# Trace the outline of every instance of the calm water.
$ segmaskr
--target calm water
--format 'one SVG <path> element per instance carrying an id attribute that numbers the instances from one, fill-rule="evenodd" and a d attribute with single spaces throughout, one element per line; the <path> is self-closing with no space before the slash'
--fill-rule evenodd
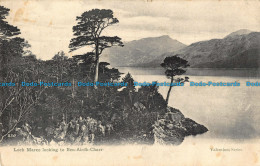
<path id="1" fill-rule="evenodd" d="M 191 76 L 219 76 L 238 77 L 260 77 L 260 69 L 217 69 L 218 70 L 210 69 L 202 69 L 194 68 L 190 68 L 188 69 L 187 70 L 186 75 Z M 129 72 L 133 75 L 164 75 L 165 70 L 161 67 L 157 68 L 149 68 L 131 67 L 116 67 L 119 68 L 120 72 L 124 73 L 128 73 Z"/>
<path id="2" fill-rule="evenodd" d="M 199 82 L 201 81 L 206 82 L 210 81 L 215 82 L 233 82 L 238 81 L 241 85 L 238 87 L 191 87 L 188 82 L 184 87 L 173 87 L 169 101 L 169 105 L 179 109 L 185 116 L 190 118 L 201 124 L 205 125 L 209 129 L 208 133 L 194 137 L 189 137 L 184 140 L 186 141 L 191 139 L 206 138 L 204 139 L 214 138 L 224 140 L 231 140 L 236 141 L 247 140 L 255 138 L 260 138 L 260 101 L 260 87 L 246 87 L 246 81 L 256 82 L 260 82 L 260 71 L 255 69 L 231 70 L 227 70 L 223 69 L 219 70 L 202 69 L 190 69 L 187 74 L 189 75 L 190 81 Z M 156 81 L 161 82 L 170 82 L 163 74 L 163 70 L 154 68 L 151 69 L 147 68 L 143 69 L 139 68 L 119 68 L 120 72 L 131 73 L 135 81 L 142 82 L 149 82 Z M 160 87 L 159 90 L 162 95 L 166 97 L 168 87 Z"/>

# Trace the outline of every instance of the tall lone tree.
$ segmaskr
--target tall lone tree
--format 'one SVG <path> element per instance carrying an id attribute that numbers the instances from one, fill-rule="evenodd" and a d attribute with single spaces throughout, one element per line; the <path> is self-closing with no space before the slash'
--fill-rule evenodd
<path id="1" fill-rule="evenodd" d="M 85 54 L 82 58 L 85 59 L 89 56 L 94 55 L 95 57 L 95 73 L 94 82 L 98 81 L 99 58 L 105 48 L 108 48 L 114 46 L 123 46 L 123 44 L 120 37 L 114 36 L 113 37 L 107 36 L 102 36 L 102 33 L 106 28 L 119 22 L 117 18 L 114 17 L 113 12 L 112 10 L 100 9 L 95 9 L 88 11 L 84 12 L 81 16 L 77 17 L 76 19 L 78 22 L 76 26 L 73 26 L 73 30 L 75 38 L 71 39 L 69 47 L 71 52 L 72 51 L 73 51 L 81 48 L 87 46 L 91 47 L 94 49 L 92 51 Z"/>
<path id="2" fill-rule="evenodd" d="M 185 60 L 177 56 L 173 56 L 169 57 L 166 57 L 161 65 L 164 69 L 165 67 L 165 74 L 167 77 L 167 78 L 171 79 L 171 83 L 172 85 L 173 81 L 182 83 L 187 82 L 189 78 L 187 77 L 184 78 L 186 79 L 180 78 L 174 78 L 175 76 L 184 74 L 186 72 L 185 68 L 189 66 L 188 61 Z M 166 100 L 167 106 L 168 104 L 169 98 L 172 87 L 173 86 L 170 86 L 167 95 Z"/>

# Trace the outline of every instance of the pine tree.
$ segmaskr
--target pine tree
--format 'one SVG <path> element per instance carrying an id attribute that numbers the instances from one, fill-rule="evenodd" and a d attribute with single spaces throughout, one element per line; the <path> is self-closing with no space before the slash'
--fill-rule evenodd
<path id="1" fill-rule="evenodd" d="M 188 67 L 188 61 L 185 60 L 177 56 L 173 56 L 169 57 L 166 57 L 161 65 L 166 70 L 165 73 L 166 77 L 170 79 L 171 79 L 171 83 L 172 85 L 173 81 L 178 82 L 183 82 L 187 81 L 188 77 L 187 77 L 184 79 L 179 79 L 181 78 L 174 79 L 175 76 L 184 74 L 187 71 L 183 69 L 187 67 Z M 173 86 L 170 86 L 168 91 L 166 99 L 166 103 L 168 104 L 170 94 L 172 87 Z"/>
<path id="2" fill-rule="evenodd" d="M 71 51 L 73 51 L 81 48 L 85 46 L 89 46 L 93 48 L 93 50 L 92 51 L 85 54 L 80 57 L 84 60 L 90 56 L 94 55 L 95 71 L 94 82 L 98 82 L 99 58 L 102 53 L 104 49 L 114 46 L 123 46 L 123 43 L 121 42 L 121 38 L 120 38 L 116 36 L 111 37 L 109 36 L 102 36 L 102 33 L 106 28 L 119 22 L 117 18 L 114 17 L 113 12 L 112 10 L 98 9 L 92 9 L 94 10 L 87 11 L 85 12 L 75 20 L 79 21 L 78 22 L 76 26 L 73 26 L 73 30 L 75 38 L 71 39 L 69 47 L 70 47 Z"/>

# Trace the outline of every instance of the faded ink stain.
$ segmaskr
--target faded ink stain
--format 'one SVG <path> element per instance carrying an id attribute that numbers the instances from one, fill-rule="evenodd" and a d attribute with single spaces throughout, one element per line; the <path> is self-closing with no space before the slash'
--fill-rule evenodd
<path id="1" fill-rule="evenodd" d="M 14 17 L 13 22 L 20 22 L 18 21 L 28 22 L 35 23 L 36 21 L 37 20 L 32 20 L 28 19 L 25 15 L 25 11 L 27 4 L 28 6 L 29 0 L 25 0 L 27 1 L 24 1 L 24 7 L 18 9 L 15 13 Z"/>
<path id="2" fill-rule="evenodd" d="M 49 23 L 49 26 L 52 26 L 53 24 L 52 19 Z"/>
<path id="3" fill-rule="evenodd" d="M 138 156 L 134 156 L 133 159 L 142 159 L 142 156 L 140 155 Z"/>
<path id="4" fill-rule="evenodd" d="M 52 158 L 55 162 L 58 158 L 58 156 L 55 156 Z"/>
<path id="5" fill-rule="evenodd" d="M 254 161 L 253 161 L 255 164 L 258 163 L 258 157 L 257 153 L 253 153 Z"/>
<path id="6" fill-rule="evenodd" d="M 20 21 L 22 16 L 24 13 L 24 9 L 23 8 L 19 8 L 16 12 L 14 16 L 14 20 L 12 21 L 17 22 L 19 22 Z"/>
<path id="7" fill-rule="evenodd" d="M 216 157 L 220 157 L 221 156 L 221 152 L 218 152 L 216 155 Z"/>
<path id="8" fill-rule="evenodd" d="M 28 6 L 29 0 L 26 0 L 24 3 L 25 7 L 27 4 Z"/>

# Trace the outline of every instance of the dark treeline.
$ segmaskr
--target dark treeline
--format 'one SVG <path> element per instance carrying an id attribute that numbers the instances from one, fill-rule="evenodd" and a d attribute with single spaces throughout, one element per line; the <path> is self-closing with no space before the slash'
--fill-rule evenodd
<path id="1" fill-rule="evenodd" d="M 15 82 L 16 86 L 8 87 L 0 86 L 0 142 L 8 144 L 26 143 L 47 144 L 53 141 L 58 142 L 74 144 L 116 142 L 134 142 L 151 143 L 154 141 L 153 124 L 159 119 L 165 117 L 166 111 L 181 114 L 178 110 L 168 108 L 167 105 L 169 94 L 166 101 L 158 91 L 158 86 L 153 86 L 143 87 L 136 89 L 133 84 L 134 80 L 129 73 L 124 76 L 115 68 L 109 68 L 109 63 L 105 62 L 99 62 L 99 57 L 104 49 L 115 45 L 124 46 L 120 38 L 116 36 L 115 37 L 101 36 L 103 29 L 113 24 L 119 23 L 111 10 L 100 10 L 96 9 L 83 13 L 81 17 L 77 17 L 78 23 L 73 29 L 75 37 L 71 41 L 70 45 L 71 51 L 78 49 L 84 46 L 93 46 L 93 51 L 81 55 L 77 55 L 71 58 L 67 57 L 63 51 L 58 52 L 51 60 L 44 61 L 37 59 L 35 55 L 27 49 L 31 47 L 27 41 L 19 37 L 20 31 L 18 28 L 9 24 L 5 20 L 10 10 L 0 5 L 0 82 L 4 83 Z M 94 82 L 98 80 L 101 82 L 116 82 L 123 81 L 128 83 L 128 86 L 122 88 L 117 86 L 81 87 L 76 86 L 77 81 L 86 82 Z M 49 87 L 28 87 L 18 84 L 24 81 L 27 82 L 70 82 L 73 86 Z M 179 70 L 175 73 L 175 67 L 165 63 L 167 75 L 173 82 L 173 77 L 185 73 Z M 167 69 L 167 65 L 171 67 L 171 70 Z M 180 116 L 179 121 L 184 117 Z M 183 136 L 188 134 L 184 132 Z"/>
<path id="2" fill-rule="evenodd" d="M 14 128 L 20 127 L 26 123 L 31 127 L 32 135 L 38 137 L 47 135 L 46 127 L 58 128 L 62 122 L 69 123 L 75 116 L 77 121 L 80 117 L 85 118 L 90 117 L 98 121 L 101 121 L 103 126 L 112 125 L 114 134 L 120 134 L 122 131 L 121 137 L 125 136 L 126 130 L 133 134 L 133 131 L 147 132 L 147 127 L 153 123 L 155 119 L 149 122 L 149 116 L 157 117 L 157 113 L 163 113 L 166 107 L 166 103 L 162 96 L 158 93 L 158 87 L 142 87 L 137 91 L 133 84 L 133 79 L 129 73 L 121 79 L 129 85 L 123 88 L 115 86 L 93 88 L 95 87 L 80 87 L 76 86 L 77 81 L 86 82 L 93 82 L 94 71 L 92 69 L 93 64 L 89 64 L 84 62 L 80 62 L 75 58 L 68 58 L 61 52 L 54 56 L 52 60 L 44 61 L 38 60 L 32 55 L 20 57 L 11 63 L 8 67 L 5 78 L 3 82 L 14 82 L 19 83 L 23 81 L 30 82 L 71 82 L 72 86 L 50 87 L 23 87 L 19 84 L 13 87 L 1 87 L 3 92 L 1 106 L 1 119 L 4 131 L 3 134 L 12 133 L 16 133 Z M 107 67 L 108 63 L 101 62 L 99 68 L 99 74 L 100 82 L 119 82 L 122 74 L 115 68 L 111 69 Z"/>

